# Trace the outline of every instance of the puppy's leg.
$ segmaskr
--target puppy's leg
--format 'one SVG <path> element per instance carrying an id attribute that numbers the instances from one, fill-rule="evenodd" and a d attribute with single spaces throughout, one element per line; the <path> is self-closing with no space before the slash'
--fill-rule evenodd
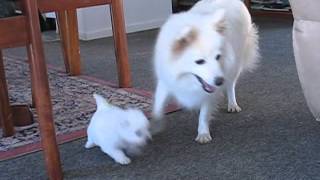
<path id="1" fill-rule="evenodd" d="M 103 152 L 104 152 L 110 156 L 112 158 L 118 163 L 122 165 L 126 165 L 130 163 L 131 162 L 130 158 L 127 157 L 124 153 L 124 152 L 119 149 L 118 149 L 114 147 L 112 147 L 102 146 L 101 148 Z"/>
<path id="2" fill-rule="evenodd" d="M 209 102 L 207 102 L 201 106 L 199 118 L 198 130 L 198 134 L 195 140 L 200 143 L 202 144 L 210 142 L 212 139 L 210 134 L 209 125 L 209 118 L 211 111 L 210 107 Z"/>
<path id="3" fill-rule="evenodd" d="M 154 99 L 153 112 L 153 119 L 151 122 L 151 132 L 152 134 L 156 134 L 163 130 L 165 125 L 165 124 L 161 118 L 162 118 L 166 100 L 169 94 L 167 88 L 160 82 L 158 82 L 156 90 Z"/>
<path id="4" fill-rule="evenodd" d="M 232 75 L 232 77 L 226 81 L 226 90 L 228 101 L 228 112 L 240 112 L 242 110 L 238 104 L 236 99 L 235 88 L 237 80 L 240 74 L 240 69 L 241 68 L 237 69 L 234 75 Z"/>

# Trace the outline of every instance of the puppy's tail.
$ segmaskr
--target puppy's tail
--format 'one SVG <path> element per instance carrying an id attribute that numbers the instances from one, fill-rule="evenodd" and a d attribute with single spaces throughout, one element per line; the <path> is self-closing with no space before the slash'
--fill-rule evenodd
<path id="1" fill-rule="evenodd" d="M 97 111 L 105 108 L 109 108 L 111 105 L 107 102 L 105 98 L 104 99 L 101 95 L 95 94 L 93 94 L 94 99 L 95 97 L 97 107 Z"/>

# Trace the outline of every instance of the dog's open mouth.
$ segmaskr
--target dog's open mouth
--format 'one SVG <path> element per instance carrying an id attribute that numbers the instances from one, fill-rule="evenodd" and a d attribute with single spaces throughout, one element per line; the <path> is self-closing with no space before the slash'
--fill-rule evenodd
<path id="1" fill-rule="evenodd" d="M 202 78 L 195 74 L 193 74 L 201 84 L 204 91 L 206 91 L 208 93 L 213 93 L 215 91 L 215 87 L 209 84 L 204 80 Z"/>

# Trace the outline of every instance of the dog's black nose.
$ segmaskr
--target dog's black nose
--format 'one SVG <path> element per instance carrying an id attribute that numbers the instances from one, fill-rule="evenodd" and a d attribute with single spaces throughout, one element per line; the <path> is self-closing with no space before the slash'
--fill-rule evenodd
<path id="1" fill-rule="evenodd" d="M 215 85 L 220 86 L 224 83 L 224 78 L 222 77 L 217 77 L 215 80 Z"/>

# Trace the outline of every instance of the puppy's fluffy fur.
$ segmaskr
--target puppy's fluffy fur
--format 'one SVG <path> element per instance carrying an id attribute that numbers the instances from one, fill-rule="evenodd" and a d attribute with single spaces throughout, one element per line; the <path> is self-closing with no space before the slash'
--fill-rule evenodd
<path id="1" fill-rule="evenodd" d="M 236 101 L 235 88 L 236 82 L 240 74 L 244 70 L 249 70 L 254 67 L 258 58 L 258 38 L 255 26 L 252 24 L 250 14 L 241 0 L 201 0 L 191 10 L 177 14 L 172 15 L 163 26 L 161 29 L 156 43 L 154 61 L 157 84 L 153 114 L 157 120 L 162 116 L 164 104 L 168 96 L 174 96 L 180 104 L 190 109 L 195 109 L 200 108 L 198 131 L 196 139 L 199 143 L 206 143 L 212 140 L 210 135 L 209 126 L 209 117 L 211 112 L 215 107 L 221 94 L 225 91 L 228 99 L 228 112 L 239 112 L 241 109 Z"/>
<path id="2" fill-rule="evenodd" d="M 145 115 L 140 110 L 130 109 L 125 110 L 115 106 L 108 104 L 106 100 L 102 96 L 95 94 L 94 96 L 97 105 L 97 109 L 92 118 L 88 127 L 87 132 L 88 138 L 85 147 L 90 148 L 95 146 L 99 146 L 103 152 L 107 154 L 112 158 L 118 163 L 123 164 L 129 164 L 131 161 L 129 157 L 124 152 L 137 151 L 141 147 L 145 145 L 147 140 L 151 137 L 149 130 L 149 122 Z"/>

